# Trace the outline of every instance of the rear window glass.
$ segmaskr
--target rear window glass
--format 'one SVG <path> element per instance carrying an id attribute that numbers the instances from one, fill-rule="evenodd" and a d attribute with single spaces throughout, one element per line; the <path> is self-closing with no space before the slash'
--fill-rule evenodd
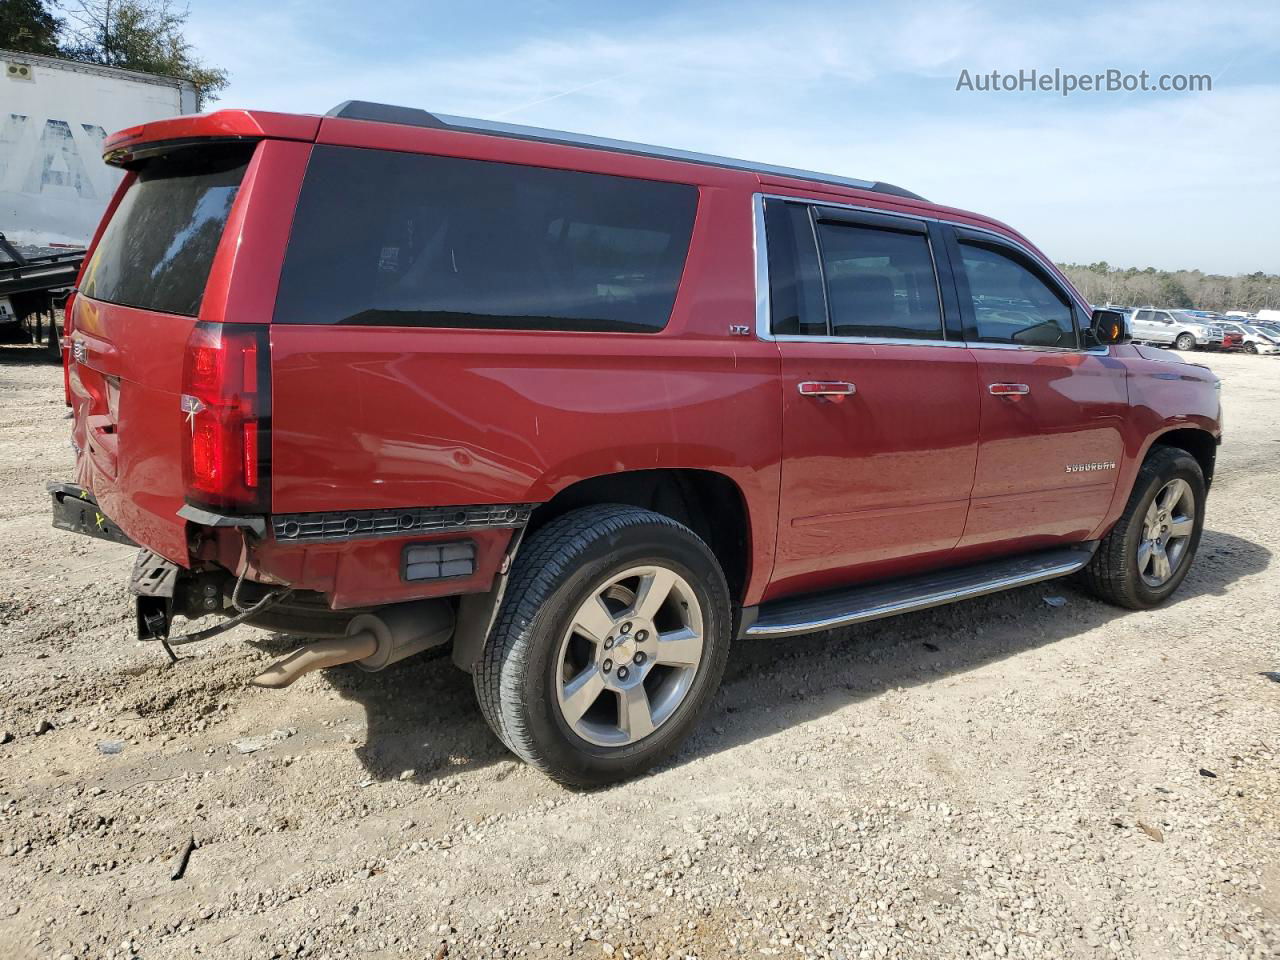
<path id="1" fill-rule="evenodd" d="M 172 314 L 197 316 L 218 243 L 254 146 L 211 144 L 148 160 L 110 220 L 86 270 L 81 292 L 95 299 Z"/>
<path id="2" fill-rule="evenodd" d="M 492 162 L 341 147 L 315 147 L 300 196 L 281 279 L 274 322 L 299 323 L 650 332 L 663 328 L 668 321 L 685 261 L 697 202 L 694 186 Z"/>

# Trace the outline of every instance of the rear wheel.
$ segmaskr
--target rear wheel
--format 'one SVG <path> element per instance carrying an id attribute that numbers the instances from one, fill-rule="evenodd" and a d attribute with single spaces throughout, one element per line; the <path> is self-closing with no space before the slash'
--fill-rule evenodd
<path id="1" fill-rule="evenodd" d="M 1206 490 L 1200 465 L 1189 453 L 1173 447 L 1157 447 L 1149 454 L 1139 473 L 1124 514 L 1100 545 L 1084 573 L 1085 584 L 1100 598 L 1131 609 L 1146 609 L 1162 603 L 1185 578 L 1197 548 L 1203 527 Z"/>
<path id="2" fill-rule="evenodd" d="M 630 507 L 607 505 L 584 508 L 559 517 L 534 534 L 518 554 L 499 615 L 473 677 L 482 712 L 497 735 L 518 756 L 559 781 L 574 786 L 596 786 L 630 777 L 653 765 L 676 748 L 690 732 L 718 687 L 728 652 L 731 620 L 729 595 L 722 572 L 709 548 L 691 530 L 661 514 Z"/>
<path id="3" fill-rule="evenodd" d="M 1189 351 L 1194 349 L 1196 342 L 1194 336 L 1188 333 L 1181 333 L 1175 340 L 1174 345 L 1175 349 L 1183 351 Z"/>

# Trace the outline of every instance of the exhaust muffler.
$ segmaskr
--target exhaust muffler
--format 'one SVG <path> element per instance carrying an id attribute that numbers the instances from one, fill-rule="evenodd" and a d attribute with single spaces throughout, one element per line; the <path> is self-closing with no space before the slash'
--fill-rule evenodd
<path id="1" fill-rule="evenodd" d="M 317 641 L 304 646 L 275 662 L 249 683 L 255 686 L 274 689 L 287 687 L 303 675 L 323 668 L 351 663 L 364 670 L 373 672 L 425 650 L 442 645 L 451 638 L 454 627 L 453 608 L 446 600 L 416 601 L 389 606 L 372 613 L 359 614 L 350 620 L 345 637 Z"/>

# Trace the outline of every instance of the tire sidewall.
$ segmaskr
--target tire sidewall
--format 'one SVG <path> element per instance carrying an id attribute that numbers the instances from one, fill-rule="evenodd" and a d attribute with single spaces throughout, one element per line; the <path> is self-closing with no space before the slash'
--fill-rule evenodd
<path id="1" fill-rule="evenodd" d="M 1134 505 L 1133 517 L 1127 532 L 1125 547 L 1125 562 L 1129 567 L 1134 591 L 1144 606 L 1154 606 L 1163 602 L 1178 588 L 1189 572 L 1198 549 L 1205 517 L 1206 491 L 1203 475 L 1195 461 L 1188 454 L 1173 460 L 1148 477 L 1145 490 Z M 1167 483 L 1176 478 L 1184 479 L 1192 488 L 1196 511 L 1190 541 L 1177 569 L 1166 583 L 1158 587 L 1150 587 L 1142 577 L 1137 565 L 1137 551 L 1143 539 L 1144 518 L 1147 510 L 1159 492 Z"/>
<path id="2" fill-rule="evenodd" d="M 527 650 L 519 677 L 504 677 L 525 689 L 520 720 L 551 767 L 566 772 L 573 780 L 586 783 L 612 781 L 658 760 L 682 742 L 705 709 L 718 686 L 728 651 L 731 621 L 727 590 L 721 572 L 709 550 L 691 533 L 671 525 L 643 524 L 628 528 L 622 536 L 596 538 L 580 554 L 574 567 L 545 598 L 536 616 L 522 631 Z M 689 690 L 673 715 L 660 728 L 639 742 L 622 747 L 604 747 L 585 741 L 574 733 L 560 712 L 556 689 L 560 644 L 574 614 L 592 589 L 612 574 L 643 565 L 665 566 L 680 575 L 692 587 L 703 613 L 704 655 Z"/>
<path id="3" fill-rule="evenodd" d="M 1184 334 L 1176 338 L 1174 342 L 1175 349 L 1186 351 L 1193 349 L 1195 340 L 1188 335 Z"/>

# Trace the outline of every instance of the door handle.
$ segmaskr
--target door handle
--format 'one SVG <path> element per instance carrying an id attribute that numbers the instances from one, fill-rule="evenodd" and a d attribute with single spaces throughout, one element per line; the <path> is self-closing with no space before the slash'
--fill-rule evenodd
<path id="1" fill-rule="evenodd" d="M 843 402 L 844 398 L 856 393 L 856 385 L 850 382 L 836 381 L 803 381 L 798 383 L 798 390 L 801 395 L 807 397 L 812 397 L 829 402 L 838 403 Z"/>
<path id="2" fill-rule="evenodd" d="M 1021 396 L 1030 394 L 1030 388 L 1027 384 L 1013 383 L 994 383 L 989 385 L 989 392 L 995 396 Z"/>

